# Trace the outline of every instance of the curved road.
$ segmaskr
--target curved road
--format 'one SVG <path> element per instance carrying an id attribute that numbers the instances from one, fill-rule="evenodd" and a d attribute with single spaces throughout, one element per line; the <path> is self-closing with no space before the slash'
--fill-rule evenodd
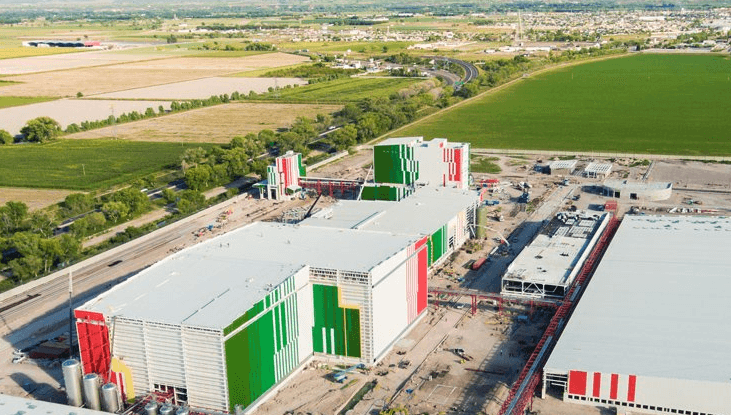
<path id="1" fill-rule="evenodd" d="M 465 72 L 465 76 L 461 81 L 465 83 L 469 82 L 476 78 L 479 74 L 478 68 L 472 64 L 468 62 L 452 58 L 441 56 L 426 56 L 426 58 L 433 59 L 437 59 L 449 61 L 451 63 L 458 65 L 463 68 Z"/>

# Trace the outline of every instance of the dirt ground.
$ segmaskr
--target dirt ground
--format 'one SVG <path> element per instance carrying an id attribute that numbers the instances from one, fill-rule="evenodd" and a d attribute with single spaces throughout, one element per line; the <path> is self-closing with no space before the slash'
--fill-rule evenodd
<path id="1" fill-rule="evenodd" d="M 21 83 L 0 87 L 0 96 L 37 96 L 60 97 L 76 96 L 77 92 L 81 92 L 85 95 L 91 95 L 172 83 L 210 77 L 260 68 L 285 66 L 308 60 L 307 58 L 281 53 L 274 53 L 235 58 L 180 58 L 164 59 L 133 63 L 31 74 L 6 77 L 2 79 Z"/>
<path id="2" fill-rule="evenodd" d="M 246 95 L 251 91 L 258 93 L 266 92 L 271 87 L 284 87 L 290 85 L 306 85 L 308 81 L 298 78 L 247 78 L 225 77 L 212 77 L 207 78 L 147 87 L 96 95 L 92 97 L 97 98 L 128 99 L 162 99 L 171 100 L 206 99 L 213 95 L 230 94 L 235 91 Z"/>
<path id="3" fill-rule="evenodd" d="M 672 182 L 675 187 L 689 187 L 693 188 L 702 187 L 717 189 L 731 190 L 731 165 L 684 161 L 665 161 L 661 162 L 656 162 L 650 176 L 650 180 Z"/>
<path id="4" fill-rule="evenodd" d="M 0 60 L 0 74 L 7 75 L 13 75 L 52 71 L 85 67 L 114 64 L 154 59 L 165 58 L 171 56 L 160 51 L 160 54 L 146 55 L 130 53 L 112 53 L 109 51 L 85 51 L 85 52 L 18 58 Z"/>
<path id="5" fill-rule="evenodd" d="M 15 188 L 2 187 L 0 190 L 0 205 L 4 205 L 7 201 L 19 201 L 25 203 L 31 211 L 39 209 L 63 201 L 67 195 L 74 192 L 67 190 L 45 189 L 37 189 Z"/>
<path id="6" fill-rule="evenodd" d="M 121 139 L 144 141 L 206 142 L 227 143 L 235 136 L 258 132 L 264 129 L 275 129 L 289 126 L 299 116 L 314 117 L 317 113 L 328 114 L 339 110 L 341 106 L 329 105 L 249 103 L 237 103 L 226 104 L 176 114 L 78 133 L 66 137 L 80 139 L 108 137 L 113 136 L 116 128 L 116 136 Z"/>
<path id="7" fill-rule="evenodd" d="M 373 159 L 373 154 L 372 149 L 363 149 L 354 154 L 349 155 L 333 163 L 327 164 L 307 174 L 313 177 L 344 178 L 350 179 L 365 178 L 369 167 L 372 163 Z M 373 180 L 372 171 L 368 179 Z"/>
<path id="8" fill-rule="evenodd" d="M 138 101 L 104 100 L 63 99 L 58 100 L 0 109 L 0 125 L 13 135 L 18 134 L 23 126 L 31 119 L 42 116 L 48 116 L 55 120 L 64 128 L 73 123 L 79 124 L 84 121 L 94 121 L 107 119 L 112 113 L 116 116 L 134 111 L 144 113 L 147 108 L 153 108 L 157 113 L 159 105 L 169 110 L 170 106 L 170 101 Z"/>
<path id="9" fill-rule="evenodd" d="M 264 53 L 257 55 L 238 57 L 210 58 L 211 57 L 187 57 L 131 63 L 124 66 L 130 69 L 150 69 L 172 71 L 187 70 L 191 69 L 196 70 L 239 72 L 256 69 L 284 66 L 305 62 L 311 60 L 307 57 L 301 56 L 276 52 L 278 53 Z"/>

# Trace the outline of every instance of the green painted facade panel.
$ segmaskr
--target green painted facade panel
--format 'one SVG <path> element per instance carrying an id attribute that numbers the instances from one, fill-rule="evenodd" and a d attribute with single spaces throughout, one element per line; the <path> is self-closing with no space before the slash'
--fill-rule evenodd
<path id="1" fill-rule="evenodd" d="M 339 307 L 338 287 L 314 284 L 313 289 L 314 315 L 314 326 L 312 330 L 313 350 L 320 353 L 361 358 L 360 315 L 360 309 Z"/>
<path id="2" fill-rule="evenodd" d="M 419 178 L 418 169 L 418 164 L 414 158 L 414 152 L 413 148 L 402 144 L 397 145 L 378 145 L 374 147 L 374 161 L 373 165 L 374 173 L 374 182 L 379 183 L 412 184 Z"/>
<path id="3" fill-rule="evenodd" d="M 298 153 L 297 156 L 297 164 L 299 172 L 300 177 L 305 177 L 306 175 L 306 167 L 302 162 L 302 155 Z"/>
<path id="4" fill-rule="evenodd" d="M 224 342 L 230 408 L 231 412 L 238 403 L 247 407 L 295 369 L 299 363 L 297 334 L 299 330 L 297 318 L 297 295 L 294 291 L 294 279 L 290 278 L 243 314 L 223 331 L 227 335 L 239 330 Z"/>
<path id="5" fill-rule="evenodd" d="M 432 234 L 427 241 L 428 259 L 428 266 L 430 266 L 434 263 L 438 261 L 447 251 L 448 247 L 447 238 L 447 224 Z"/>

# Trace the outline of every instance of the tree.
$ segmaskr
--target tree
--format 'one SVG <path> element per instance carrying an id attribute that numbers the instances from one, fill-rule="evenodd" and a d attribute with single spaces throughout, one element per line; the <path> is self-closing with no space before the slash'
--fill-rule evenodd
<path id="1" fill-rule="evenodd" d="M 78 193 L 72 193 L 67 196 L 62 204 L 62 208 L 65 215 L 72 216 L 87 212 L 91 210 L 94 206 L 95 202 L 93 196 L 88 194 Z"/>
<path id="2" fill-rule="evenodd" d="M 102 229 L 106 223 L 106 220 L 104 214 L 99 212 L 95 212 L 78 219 L 71 224 L 70 227 L 71 232 L 78 237 L 82 238 Z"/>
<path id="3" fill-rule="evenodd" d="M 128 214 L 134 216 L 138 215 L 144 212 L 149 208 L 150 204 L 149 198 L 146 194 L 135 188 L 130 187 L 119 191 L 113 194 L 111 198 L 111 201 L 119 202 L 125 205 L 128 209 Z M 118 211 L 120 214 L 124 212 Z M 120 217 L 126 217 L 126 213 L 125 215 Z"/>
<path id="4" fill-rule="evenodd" d="M 197 191 L 191 190 L 186 190 L 181 192 L 180 193 L 180 198 L 176 205 L 176 207 L 180 213 L 184 214 L 188 214 L 193 212 L 201 207 L 205 204 L 205 196 L 201 193 Z"/>
<path id="5" fill-rule="evenodd" d="M 56 138 L 61 134 L 62 130 L 58 122 L 48 117 L 42 116 L 44 117 L 39 117 L 29 120 L 20 132 L 24 136 L 26 141 L 42 143 Z"/>
<path id="6" fill-rule="evenodd" d="M 185 172 L 185 181 L 187 186 L 191 189 L 196 191 L 207 188 L 211 180 L 212 170 L 210 166 L 204 165 L 200 165 L 189 169 Z"/>
<path id="7" fill-rule="evenodd" d="M 129 213 L 130 209 L 125 203 L 118 201 L 111 201 L 106 203 L 102 206 L 102 210 L 107 220 L 116 223 L 121 219 L 123 219 L 127 217 Z"/>
<path id="8" fill-rule="evenodd" d="M 83 97 L 83 93 L 79 91 L 80 92 L 77 92 L 76 96 L 77 98 L 81 98 Z"/>
<path id="9" fill-rule="evenodd" d="M 3 234 L 8 235 L 12 233 L 21 226 L 26 217 L 28 212 L 28 208 L 26 204 L 21 202 L 8 201 L 4 206 L 0 207 L 0 230 Z"/>
<path id="10" fill-rule="evenodd" d="M 184 169 L 191 166 L 195 166 L 205 160 L 207 152 L 201 147 L 193 148 L 186 149 L 181 157 L 181 165 Z"/>
<path id="11" fill-rule="evenodd" d="M 339 150 L 346 149 L 353 146 L 357 143 L 358 132 L 356 128 L 351 124 L 349 124 L 333 132 L 329 136 L 329 141 Z"/>
<path id="12" fill-rule="evenodd" d="M 0 129 L 0 145 L 11 144 L 14 142 L 14 138 L 10 133 L 5 130 Z"/>
<path id="13" fill-rule="evenodd" d="M 45 212 L 40 211 L 36 211 L 31 213 L 27 223 L 27 225 L 30 231 L 46 238 L 52 237 L 54 230 L 57 226 L 57 222 L 53 216 Z"/>

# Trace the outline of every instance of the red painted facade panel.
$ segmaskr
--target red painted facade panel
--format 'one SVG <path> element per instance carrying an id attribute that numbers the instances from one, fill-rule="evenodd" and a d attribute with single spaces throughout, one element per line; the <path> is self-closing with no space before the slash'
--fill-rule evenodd
<path id="1" fill-rule="evenodd" d="M 600 397 L 601 376 L 601 373 L 597 372 L 594 372 L 593 379 L 593 397 Z"/>
<path id="2" fill-rule="evenodd" d="M 587 377 L 587 372 L 579 371 L 570 371 L 568 379 L 568 392 L 569 394 L 585 396 L 586 395 Z"/>
<path id="3" fill-rule="evenodd" d="M 418 273 L 417 296 L 417 314 L 420 314 L 427 306 L 428 278 L 427 280 L 428 266 L 427 262 L 428 260 L 427 255 L 428 255 L 426 247 L 427 238 L 426 237 L 415 244 L 415 248 L 418 252 Z"/>
<path id="4" fill-rule="evenodd" d="M 629 375 L 628 386 L 628 392 L 627 401 L 630 402 L 635 402 L 636 375 Z"/>
<path id="5" fill-rule="evenodd" d="M 102 314 L 79 310 L 75 310 L 78 344 L 83 369 L 84 373 L 95 373 L 99 375 L 107 382 L 110 380 L 110 375 L 111 359 L 109 333 Z"/>
<path id="6" fill-rule="evenodd" d="M 610 392 L 610 399 L 617 399 L 618 393 L 619 374 L 613 374 L 611 375 Z"/>

